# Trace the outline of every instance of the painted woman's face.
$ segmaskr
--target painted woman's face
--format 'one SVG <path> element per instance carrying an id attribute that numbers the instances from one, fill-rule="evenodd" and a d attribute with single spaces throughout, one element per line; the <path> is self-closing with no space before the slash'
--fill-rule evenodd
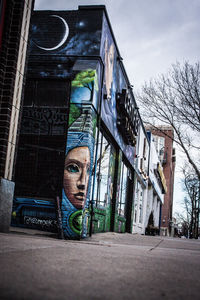
<path id="1" fill-rule="evenodd" d="M 65 193 L 67 197 L 74 206 L 78 209 L 83 209 L 85 204 L 88 186 L 90 167 L 90 153 L 88 147 L 78 147 L 69 151 L 65 159 L 64 178 L 63 184 Z"/>
<path id="2" fill-rule="evenodd" d="M 107 49 L 108 48 L 108 44 L 106 40 L 106 57 L 105 59 L 106 61 L 105 69 L 106 81 L 106 90 L 108 99 L 112 98 L 111 97 L 111 90 L 113 78 L 113 74 L 114 56 L 114 46 L 112 43 L 109 49 Z"/>

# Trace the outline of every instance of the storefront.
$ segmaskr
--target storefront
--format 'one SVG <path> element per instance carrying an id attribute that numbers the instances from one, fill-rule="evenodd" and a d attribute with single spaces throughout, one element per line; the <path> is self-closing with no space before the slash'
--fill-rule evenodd
<path id="1" fill-rule="evenodd" d="M 87 236 L 88 232 L 114 231 L 119 232 L 131 232 L 133 212 L 135 146 L 139 123 L 138 109 L 112 32 L 105 8 L 101 7 L 79 7 L 78 11 L 66 11 L 51 13 L 47 11 L 35 12 L 32 21 L 32 29 L 26 86 L 25 87 L 24 102 L 15 176 L 16 185 L 15 194 L 15 204 L 13 214 L 13 224 L 26 225 L 24 220 L 31 216 L 35 220 L 51 220 L 52 216 L 47 208 L 50 203 L 51 208 L 55 207 L 55 220 L 60 221 L 59 227 L 65 238 L 75 239 Z M 30 200 L 29 211 L 29 216 L 23 205 L 23 198 L 26 203 Z M 34 209 L 38 200 L 40 204 L 40 209 Z M 31 206 L 34 200 L 35 206 Z"/>
<path id="2" fill-rule="evenodd" d="M 94 188 L 94 197 L 93 199 L 94 207 L 93 232 L 111 231 L 122 232 L 131 232 L 132 205 L 133 199 L 133 171 L 127 166 L 122 158 L 122 154 L 118 146 L 114 145 L 104 133 L 100 132 L 99 147 L 97 158 L 97 167 Z"/>

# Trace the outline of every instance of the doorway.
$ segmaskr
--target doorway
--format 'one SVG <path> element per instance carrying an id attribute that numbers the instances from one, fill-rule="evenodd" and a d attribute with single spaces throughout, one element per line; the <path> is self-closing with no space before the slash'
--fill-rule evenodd
<path id="1" fill-rule="evenodd" d="M 117 214 L 116 219 L 115 231 L 120 232 L 131 232 L 132 224 L 132 215 L 133 195 L 133 185 L 134 187 L 133 178 L 133 173 L 124 160 L 122 160 L 121 165 L 120 179 L 119 194 L 118 192 L 119 198 L 117 204 Z"/>

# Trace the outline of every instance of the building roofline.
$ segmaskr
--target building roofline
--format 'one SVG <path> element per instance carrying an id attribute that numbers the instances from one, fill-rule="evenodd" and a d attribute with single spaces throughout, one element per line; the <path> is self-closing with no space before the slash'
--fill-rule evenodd
<path id="1" fill-rule="evenodd" d="M 118 54 L 118 59 L 122 68 L 122 70 L 127 81 L 129 88 L 131 85 L 131 84 L 129 80 L 128 76 L 126 72 L 126 70 L 122 61 L 124 59 L 121 56 L 120 51 L 118 47 L 112 27 L 107 10 L 105 5 L 81 5 L 77 7 L 79 8 L 77 9 L 82 10 L 98 10 L 100 9 L 104 11 L 110 30 L 115 46 Z M 135 98 L 133 94 L 132 89 L 131 92 L 135 102 L 136 104 Z"/>
<path id="2" fill-rule="evenodd" d="M 115 44 L 118 54 L 119 57 L 121 58 L 120 52 L 116 41 L 112 27 L 110 21 L 107 10 L 105 5 L 83 5 L 78 6 L 78 9 L 81 10 L 103 10 L 104 12 L 109 26 L 113 40 Z"/>
<path id="3" fill-rule="evenodd" d="M 104 5 L 79 5 L 78 8 L 80 10 L 88 10 L 88 9 L 92 10 L 96 10 L 101 9 L 106 10 L 106 6 Z"/>
<path id="4" fill-rule="evenodd" d="M 104 12 L 106 19 L 107 20 L 111 35 L 112 35 L 113 41 L 115 45 L 118 57 L 119 63 L 121 67 L 122 71 L 127 83 L 127 85 L 131 94 L 136 107 L 137 107 L 137 105 L 135 97 L 133 92 L 131 82 L 130 84 L 129 78 L 126 71 L 125 67 L 123 63 L 123 58 L 122 58 L 116 41 L 113 30 L 111 24 L 106 7 L 105 5 L 79 5 L 78 8 L 79 11 L 90 10 L 101 10 Z M 34 10 L 34 12 L 53 12 L 50 10 Z M 59 10 L 56 12 L 64 12 L 69 11 L 73 12 L 78 10 Z M 140 114 L 138 110 L 138 112 L 139 116 L 142 121 Z"/>
<path id="5" fill-rule="evenodd" d="M 173 131 L 173 127 L 170 125 L 158 125 L 152 126 L 154 125 L 150 126 L 152 125 L 145 125 L 145 129 L 148 130 L 154 130 L 155 131 L 162 130 L 160 131 L 165 130 L 169 130 Z"/>

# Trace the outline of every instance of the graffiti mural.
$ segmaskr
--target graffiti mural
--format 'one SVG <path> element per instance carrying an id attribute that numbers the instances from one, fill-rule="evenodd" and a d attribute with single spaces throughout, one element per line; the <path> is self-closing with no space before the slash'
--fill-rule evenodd
<path id="1" fill-rule="evenodd" d="M 38 229 L 46 231 L 57 232 L 57 220 L 55 208 L 55 204 L 53 201 L 47 200 L 39 200 L 27 198 L 14 198 L 13 203 L 13 210 L 12 214 L 11 225 L 14 226 L 27 227 L 33 229 Z"/>
<path id="2" fill-rule="evenodd" d="M 66 153 L 64 170 L 63 187 L 63 194 L 61 210 L 62 211 L 63 229 L 65 236 L 75 238 L 82 237 L 86 236 L 87 232 L 87 224 L 89 216 L 89 199 L 91 180 L 91 176 L 93 160 L 93 151 L 94 139 L 89 133 L 83 132 L 68 132 Z"/>
<path id="3" fill-rule="evenodd" d="M 103 17 L 101 54 L 104 60 L 105 67 L 104 86 L 105 96 L 104 94 L 104 99 L 102 102 L 102 112 L 101 114 L 102 118 L 117 142 L 120 147 L 123 151 L 129 161 L 133 164 L 134 160 L 135 148 L 125 143 L 123 137 L 119 132 L 117 125 L 117 117 L 116 98 L 116 94 L 123 89 L 127 89 L 127 84 L 125 80 L 124 76 L 119 63 L 120 58 L 112 37 L 109 26 L 105 17 Z"/>
<path id="4" fill-rule="evenodd" d="M 37 54 L 46 53 L 53 56 L 56 54 L 60 54 L 64 56 L 77 55 L 83 56 L 90 55 L 99 55 L 99 52 L 101 41 L 102 15 L 98 11 L 94 11 L 88 15 L 83 11 L 71 13 L 64 12 L 48 13 L 44 11 L 39 13 L 35 12 L 33 19 L 32 24 L 31 54 Z"/>
<path id="5" fill-rule="evenodd" d="M 111 229 L 111 217 L 116 214 L 112 209 L 117 209 L 116 200 L 118 193 L 120 179 L 116 172 L 120 173 L 119 169 L 123 154 L 133 167 L 135 148 L 127 142 L 118 126 L 119 110 L 117 103 L 117 94 L 128 89 L 127 79 L 120 63 L 120 56 L 104 8 L 92 9 L 79 7 L 78 11 L 35 11 L 33 15 L 27 78 L 22 116 L 21 137 L 16 175 L 16 197 L 31 199 L 46 199 L 57 203 L 61 211 L 59 224 L 66 239 L 79 239 L 87 235 L 91 206 L 90 201 L 96 202 L 95 228 L 99 231 Z M 49 228 L 57 223 L 49 222 L 50 218 L 40 218 L 40 213 L 26 216 L 23 220 L 25 225 Z M 108 165 L 103 155 L 97 159 L 101 149 L 106 150 L 109 155 Z M 104 144 L 104 127 L 109 140 Z M 101 143 L 96 141 L 101 131 L 102 137 Z M 96 149 L 94 143 L 98 144 L 97 157 L 95 157 Z M 102 172 L 93 172 L 98 169 Z M 22 170 L 22 165 L 27 165 Z M 114 224 L 113 228 L 119 225 Z"/>
<path id="6" fill-rule="evenodd" d="M 92 103 L 96 103 L 96 99 L 98 90 L 98 82 L 96 69 L 85 69 L 77 72 L 71 84 L 72 89 L 70 103 L 69 122 L 64 170 L 62 204 L 61 208 L 63 224 L 63 231 L 66 238 L 76 238 L 85 237 L 87 233 L 89 214 L 89 204 L 91 185 L 91 178 L 93 165 L 94 147 L 96 124 L 96 115 Z"/>

